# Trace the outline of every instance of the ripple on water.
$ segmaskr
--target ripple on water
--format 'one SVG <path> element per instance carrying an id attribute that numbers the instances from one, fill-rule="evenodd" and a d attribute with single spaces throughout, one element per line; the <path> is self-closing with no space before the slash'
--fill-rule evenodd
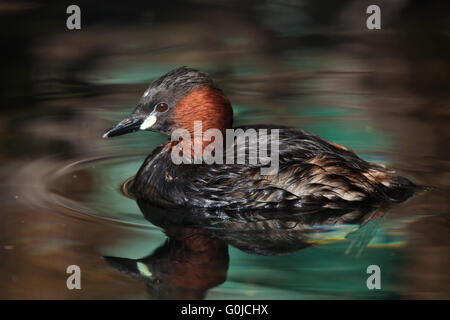
<path id="1" fill-rule="evenodd" d="M 22 192 L 28 198 L 24 200 L 29 204 L 48 208 L 60 213 L 84 219 L 95 220 L 107 223 L 117 223 L 135 227 L 155 229 L 143 216 L 135 201 L 124 196 L 121 189 L 123 182 L 133 176 L 143 161 L 143 156 L 102 156 L 73 161 L 69 163 L 62 163 L 54 159 L 39 159 L 21 169 L 16 179 L 20 180 L 20 176 L 31 178 L 34 180 L 28 184 Z"/>

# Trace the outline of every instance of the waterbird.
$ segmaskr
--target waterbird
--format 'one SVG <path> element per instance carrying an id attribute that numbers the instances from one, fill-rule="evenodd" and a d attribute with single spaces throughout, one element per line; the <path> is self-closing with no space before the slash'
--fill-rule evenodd
<path id="1" fill-rule="evenodd" d="M 349 148 L 323 140 L 316 135 L 300 129 L 275 125 L 254 125 L 233 128 L 233 111 L 230 101 L 207 73 L 186 67 L 181 67 L 171 71 L 152 82 L 129 117 L 123 120 L 106 132 L 103 137 L 108 138 L 141 130 L 157 132 L 171 136 L 175 131 L 181 129 L 191 134 L 192 140 L 170 140 L 153 150 L 141 166 L 130 185 L 129 191 L 138 199 L 143 199 L 162 206 L 223 211 L 270 210 L 296 210 L 310 212 L 323 208 L 330 209 L 357 208 L 403 202 L 418 189 L 414 183 L 382 164 L 365 161 Z M 270 174 L 262 174 L 260 169 L 268 163 L 226 163 L 174 163 L 172 156 L 175 148 L 187 145 L 191 146 L 196 143 L 194 134 L 198 121 L 202 124 L 201 133 L 213 128 L 224 134 L 229 129 L 278 131 L 277 141 L 268 133 L 267 140 L 269 147 L 275 142 L 278 147 L 278 167 Z M 249 156 L 251 144 L 237 144 L 235 137 L 228 146 L 235 151 L 235 158 L 240 150 Z M 201 149 L 206 150 L 209 142 L 201 141 Z"/>

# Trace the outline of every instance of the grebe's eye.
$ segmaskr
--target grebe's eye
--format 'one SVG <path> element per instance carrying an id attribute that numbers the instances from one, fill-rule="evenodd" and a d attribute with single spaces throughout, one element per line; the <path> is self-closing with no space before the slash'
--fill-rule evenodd
<path id="1" fill-rule="evenodd" d="M 164 103 L 158 103 L 156 106 L 156 111 L 160 112 L 164 112 L 168 110 L 168 104 Z"/>

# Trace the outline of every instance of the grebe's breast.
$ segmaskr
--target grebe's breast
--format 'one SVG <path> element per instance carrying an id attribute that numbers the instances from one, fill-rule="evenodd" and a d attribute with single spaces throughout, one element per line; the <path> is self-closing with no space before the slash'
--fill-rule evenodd
<path id="1" fill-rule="evenodd" d="M 408 180 L 398 176 L 383 166 L 365 161 L 348 149 L 325 141 L 315 135 L 293 128 L 281 128 L 273 126 L 240 127 L 244 130 L 250 129 L 267 129 L 267 146 L 278 144 L 278 164 L 275 171 L 263 175 L 261 169 L 269 166 L 265 162 L 237 164 L 237 156 L 240 152 L 234 152 L 235 161 L 231 164 L 183 164 L 177 165 L 172 162 L 170 144 L 160 146 L 147 158 L 136 176 L 133 186 L 133 192 L 137 197 L 178 206 L 229 209 L 233 210 L 248 209 L 280 209 L 289 208 L 303 210 L 313 210 L 319 208 L 340 208 L 344 206 L 364 206 L 379 202 L 397 202 L 405 200 L 413 193 L 414 185 Z M 238 144 L 236 148 L 246 149 L 234 151 L 244 151 L 248 160 L 249 144 Z M 272 129 L 279 129 L 276 141 L 272 141 Z M 272 151 L 269 147 L 268 154 Z"/>

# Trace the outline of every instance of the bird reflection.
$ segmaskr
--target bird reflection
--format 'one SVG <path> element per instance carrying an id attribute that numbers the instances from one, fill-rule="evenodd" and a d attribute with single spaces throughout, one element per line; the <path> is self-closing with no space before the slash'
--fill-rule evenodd
<path id="1" fill-rule="evenodd" d="M 229 262 L 228 249 L 226 243 L 218 239 L 213 239 L 202 230 L 172 227 L 164 230 L 168 239 L 150 255 L 140 259 L 132 259 L 113 257 L 103 257 L 111 266 L 128 275 L 146 284 L 152 297 L 156 299 L 203 299 L 207 289 L 217 286 L 225 281 Z"/>
<path id="2" fill-rule="evenodd" d="M 360 252 L 369 243 L 376 231 L 380 220 L 388 208 L 346 209 L 324 209 L 312 212 L 259 212 L 233 213 L 202 211 L 188 212 L 184 209 L 158 207 L 147 201 L 137 199 L 137 203 L 146 219 L 155 225 L 163 229 L 168 238 L 161 246 L 148 256 L 140 259 L 132 259 L 113 257 L 103 257 L 112 267 L 146 284 L 153 299 L 203 299 L 209 289 L 218 286 L 225 281 L 229 263 L 228 244 L 250 254 L 265 255 L 277 255 L 293 253 L 313 245 L 324 242 L 330 234 L 337 226 L 352 224 L 355 228 L 343 236 L 350 241 L 348 252 L 356 249 Z"/>

